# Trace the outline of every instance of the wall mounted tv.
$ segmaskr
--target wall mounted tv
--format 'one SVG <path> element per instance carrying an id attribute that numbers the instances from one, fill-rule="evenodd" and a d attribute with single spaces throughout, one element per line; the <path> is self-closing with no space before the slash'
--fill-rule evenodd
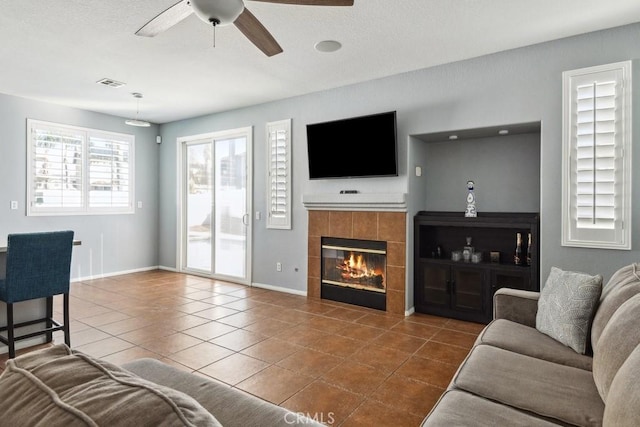
<path id="1" fill-rule="evenodd" d="M 396 111 L 307 125 L 307 137 L 309 172 L 310 179 L 397 176 Z"/>

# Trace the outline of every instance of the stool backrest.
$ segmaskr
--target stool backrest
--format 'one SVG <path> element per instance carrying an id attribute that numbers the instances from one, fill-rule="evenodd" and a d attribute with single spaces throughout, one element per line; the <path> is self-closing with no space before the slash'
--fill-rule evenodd
<path id="1" fill-rule="evenodd" d="M 69 293 L 71 255 L 72 251 L 74 231 L 56 231 L 54 232 L 28 233 L 12 234 L 8 235 L 6 259 L 6 275 L 5 280 L 7 303 L 11 303 L 61 294 Z"/>

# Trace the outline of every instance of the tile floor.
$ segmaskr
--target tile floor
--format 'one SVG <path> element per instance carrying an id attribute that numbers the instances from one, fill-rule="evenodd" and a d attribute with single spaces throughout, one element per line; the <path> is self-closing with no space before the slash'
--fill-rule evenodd
<path id="1" fill-rule="evenodd" d="M 388 315 L 374 310 L 249 287 L 192 276 L 157 270 L 71 284 L 71 343 L 74 348 L 117 364 L 143 357 L 155 358 L 184 370 L 211 377 L 294 411 L 315 414 L 317 419 L 335 426 L 418 426 L 443 391 L 484 325 L 420 314 L 407 317 Z M 55 297 L 56 312 L 61 312 L 61 297 Z M 4 367 L 7 355 L 0 355 L 0 370 Z M 63 336 L 57 333 L 54 342 L 63 342 Z"/>

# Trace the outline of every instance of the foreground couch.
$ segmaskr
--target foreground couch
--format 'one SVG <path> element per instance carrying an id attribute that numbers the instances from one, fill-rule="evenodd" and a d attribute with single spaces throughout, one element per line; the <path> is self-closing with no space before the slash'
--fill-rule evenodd
<path id="1" fill-rule="evenodd" d="M 110 426 L 156 427 L 193 426 L 202 427 L 235 426 L 239 427 L 264 426 L 321 426 L 314 420 L 272 404 L 224 384 L 182 371 L 152 359 L 141 359 L 127 364 L 125 369 L 70 349 L 63 344 L 23 355 L 7 362 L 6 369 L 0 377 L 0 426 Z"/>
<path id="2" fill-rule="evenodd" d="M 494 299 L 494 319 L 480 334 L 474 346 L 452 380 L 448 388 L 423 422 L 422 426 L 544 426 L 561 425 L 623 427 L 640 426 L 640 262 L 625 267 L 616 272 L 603 289 L 593 308 L 586 331 L 566 323 L 556 325 L 558 334 L 584 332 L 589 341 L 584 355 L 539 330 L 541 320 L 539 312 L 541 293 L 506 289 L 497 290 Z M 577 295 L 578 304 L 585 301 L 587 291 L 579 288 Z M 576 310 L 576 306 L 570 306 L 569 310 Z M 557 305 L 564 304 L 561 298 Z"/>

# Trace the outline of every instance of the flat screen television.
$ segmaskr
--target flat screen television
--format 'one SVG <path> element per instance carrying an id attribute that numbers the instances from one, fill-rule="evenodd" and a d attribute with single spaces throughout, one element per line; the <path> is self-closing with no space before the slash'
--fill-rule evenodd
<path id="1" fill-rule="evenodd" d="M 313 124 L 307 124 L 307 136 L 309 175 L 310 179 L 319 179 L 369 177 L 397 176 L 396 111 L 382 113 Z"/>

